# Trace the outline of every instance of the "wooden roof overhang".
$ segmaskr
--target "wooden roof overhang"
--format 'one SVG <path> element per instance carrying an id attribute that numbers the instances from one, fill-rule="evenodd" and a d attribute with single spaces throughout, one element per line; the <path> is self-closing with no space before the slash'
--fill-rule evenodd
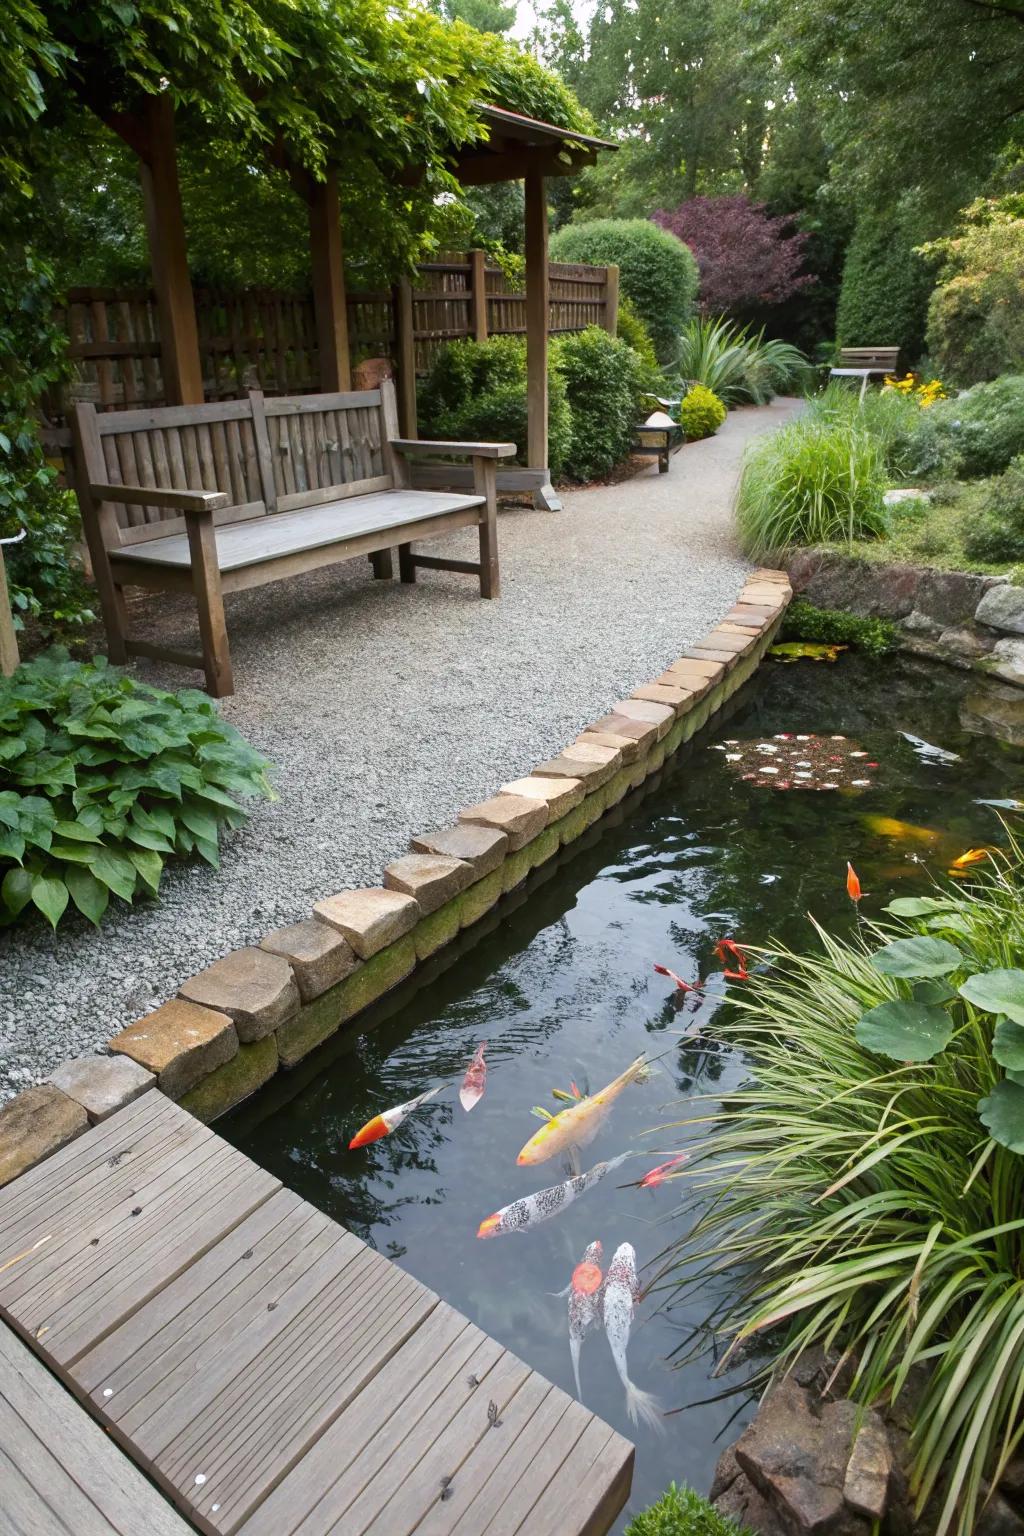
<path id="1" fill-rule="evenodd" d="M 488 130 L 488 138 L 463 147 L 454 156 L 450 167 L 453 174 L 465 187 L 521 179 L 533 171 L 547 177 L 570 175 L 596 162 L 598 151 L 614 151 L 619 147 L 612 141 L 569 130 L 499 107 L 482 103 L 477 106 L 478 115 Z"/>

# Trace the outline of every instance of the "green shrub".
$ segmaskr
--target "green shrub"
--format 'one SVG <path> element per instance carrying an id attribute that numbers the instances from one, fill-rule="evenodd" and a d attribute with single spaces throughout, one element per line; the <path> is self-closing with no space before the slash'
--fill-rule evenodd
<path id="1" fill-rule="evenodd" d="M 979 200 L 964 212 L 962 227 L 956 236 L 924 246 L 925 254 L 941 256 L 944 262 L 928 307 L 927 344 L 941 377 L 963 387 L 995 378 L 1001 373 L 1024 371 L 1024 201 L 1019 194 L 1001 201 Z"/>
<path id="2" fill-rule="evenodd" d="M 895 479 L 909 474 L 915 461 L 915 437 L 921 422 L 922 410 L 917 401 L 893 389 L 870 389 L 860 402 L 858 390 L 839 380 L 833 380 L 809 402 L 809 413 L 817 419 L 850 427 L 860 426 L 875 442 L 881 451 L 886 469 Z"/>
<path id="3" fill-rule="evenodd" d="M 56 650 L 18 668 L 11 678 L 0 681 L 0 925 L 6 925 L 34 906 L 55 928 L 71 902 L 98 926 L 112 893 L 128 903 L 138 891 L 156 895 L 166 860 L 195 853 L 217 867 L 220 827 L 237 827 L 246 817 L 235 796 L 270 793 L 266 763 L 220 715 L 210 697 L 193 689 L 171 694 L 136 683 L 99 657 L 88 665 L 68 660 L 66 652 Z"/>
<path id="4" fill-rule="evenodd" d="M 604 476 L 629 453 L 633 430 L 640 414 L 641 366 L 638 357 L 626 342 L 610 336 L 596 325 L 581 332 L 560 337 L 555 348 L 555 367 L 563 380 L 571 415 L 572 435 L 564 466 L 567 475 L 582 482 Z"/>
<path id="5" fill-rule="evenodd" d="M 882 450 L 858 423 L 828 422 L 808 414 L 752 445 L 745 458 L 737 501 L 739 528 L 744 550 L 759 558 L 801 545 L 879 537 L 885 531 L 886 521 L 883 497 L 887 482 Z"/>
<path id="6" fill-rule="evenodd" d="M 679 418 L 687 440 L 698 440 L 714 435 L 727 417 L 726 407 L 715 392 L 698 384 L 691 387 L 680 403 Z"/>
<path id="7" fill-rule="evenodd" d="M 845 257 L 836 318 L 837 339 L 841 346 L 898 346 L 905 367 L 917 361 L 923 351 L 927 306 L 933 280 L 927 264 L 913 249 L 924 233 L 909 210 L 899 210 L 895 213 L 865 214 L 858 220 Z"/>
<path id="8" fill-rule="evenodd" d="M 622 296 L 619 303 L 616 335 L 628 344 L 636 354 L 640 363 L 642 388 L 648 392 L 658 394 L 664 393 L 664 381 L 650 333 L 628 297 Z"/>
<path id="9" fill-rule="evenodd" d="M 689 322 L 680 334 L 674 366 L 681 380 L 690 384 L 698 383 L 713 391 L 727 406 L 744 403 L 766 404 L 779 390 L 802 388 L 808 373 L 807 359 L 798 349 L 785 342 L 765 339 L 763 332 L 755 333 L 726 319 L 697 318 Z"/>
<path id="10" fill-rule="evenodd" d="M 996 1483 L 1018 1443 L 1024 1360 L 1024 917 L 1024 878 L 1019 847 L 991 856 L 968 886 L 893 900 L 885 926 L 865 923 L 851 942 L 818 930 L 819 947 L 797 954 L 773 946 L 716 1025 L 716 1035 L 746 1063 L 750 1082 L 727 1096 L 702 1135 L 694 1173 L 702 1214 L 674 1251 L 679 1283 L 671 1301 L 685 1309 L 709 1272 L 728 1269 L 733 1283 L 706 1325 L 716 1338 L 732 1338 L 726 1361 L 756 1338 L 755 1377 L 786 1369 L 802 1351 L 822 1344 L 854 1362 L 853 1395 L 864 1404 L 891 1402 L 911 1417 L 912 1486 L 918 1518 L 933 1495 L 939 1496 L 926 1528 L 966 1536 L 975 1529 L 986 1480 Z"/>
<path id="11" fill-rule="evenodd" d="M 697 264 L 689 248 L 674 236 L 645 219 L 602 219 L 564 226 L 551 237 L 550 254 L 552 261 L 619 266 L 621 291 L 628 297 L 651 334 L 659 358 L 670 356 L 676 335 L 693 313 L 699 279 Z"/>
<path id="12" fill-rule="evenodd" d="M 658 1501 L 633 1519 L 626 1530 L 625 1536 L 752 1536 L 748 1532 L 717 1512 L 712 1504 L 685 1485 L 679 1487 L 673 1482 Z"/>
<path id="13" fill-rule="evenodd" d="M 425 437 L 471 440 L 511 441 L 517 443 L 519 463 L 525 461 L 527 444 L 526 343 L 518 337 L 496 336 L 485 342 L 459 341 L 440 348 L 427 376 L 419 383 L 418 407 L 421 430 Z M 571 446 L 572 422 L 563 379 L 556 365 L 554 347 L 549 358 L 549 467 L 553 476 L 561 473 Z"/>
<path id="14" fill-rule="evenodd" d="M 975 476 L 1002 474 L 1013 458 L 1024 452 L 1024 375 L 1007 375 L 989 383 L 979 384 L 963 395 L 939 402 L 922 413 L 911 444 L 914 474 L 927 479 L 939 477 L 968 478 Z"/>
<path id="15" fill-rule="evenodd" d="M 1005 474 L 980 483 L 977 487 L 974 508 L 976 515 L 964 539 L 965 552 L 971 557 L 987 563 L 1014 562 L 1024 561 L 1024 454 L 1012 460 Z"/>
<path id="16" fill-rule="evenodd" d="M 880 657 L 897 650 L 900 632 L 897 625 L 887 620 L 861 617 L 841 610 L 821 609 L 803 599 L 797 599 L 790 604 L 784 619 L 781 638 L 787 641 L 850 645 L 873 657 Z"/>

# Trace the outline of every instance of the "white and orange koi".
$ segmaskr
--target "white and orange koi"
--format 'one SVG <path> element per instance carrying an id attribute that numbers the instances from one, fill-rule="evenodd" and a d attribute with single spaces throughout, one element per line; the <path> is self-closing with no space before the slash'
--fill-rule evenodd
<path id="1" fill-rule="evenodd" d="M 486 1084 L 487 1068 L 484 1056 L 486 1042 L 480 1042 L 467 1069 L 458 1094 L 462 1107 L 467 1113 L 471 1111 L 484 1095 Z"/>
<path id="2" fill-rule="evenodd" d="M 604 1327 L 616 1368 L 625 1391 L 627 1415 L 633 1424 L 640 1419 L 649 1427 L 663 1429 L 662 1411 L 656 1397 L 636 1387 L 629 1378 L 627 1367 L 627 1354 L 631 1325 L 636 1305 L 641 1295 L 637 1276 L 635 1251 L 630 1243 L 623 1243 L 616 1249 L 605 1278 L 602 1306 Z"/>
<path id="3" fill-rule="evenodd" d="M 512 1202 L 481 1222 L 477 1234 L 477 1238 L 487 1238 L 527 1231 L 558 1214 L 581 1195 L 591 1189 L 630 1155 L 627 1151 L 611 1160 L 596 1164 L 591 1169 L 560 1184 L 541 1190 Z"/>
<path id="4" fill-rule="evenodd" d="M 601 1268 L 602 1244 L 598 1239 L 587 1246 L 580 1264 L 575 1267 L 569 1284 L 558 1295 L 568 1297 L 568 1325 L 570 1349 L 577 1398 L 582 1401 L 579 1367 L 581 1347 L 586 1334 L 601 1318 L 603 1276 Z"/>
<path id="5" fill-rule="evenodd" d="M 399 1105 L 374 1117 L 360 1128 L 349 1144 L 349 1149 L 355 1149 L 382 1139 L 399 1127 L 413 1111 L 439 1093 L 444 1085 L 442 1084 L 419 1095 L 412 1100 Z"/>
<path id="6" fill-rule="evenodd" d="M 536 1165 L 552 1157 L 589 1144 L 599 1131 L 613 1103 L 623 1089 L 638 1078 L 646 1068 L 646 1056 L 642 1053 L 627 1069 L 603 1089 L 554 1115 L 523 1147 L 516 1160 L 519 1165 Z"/>

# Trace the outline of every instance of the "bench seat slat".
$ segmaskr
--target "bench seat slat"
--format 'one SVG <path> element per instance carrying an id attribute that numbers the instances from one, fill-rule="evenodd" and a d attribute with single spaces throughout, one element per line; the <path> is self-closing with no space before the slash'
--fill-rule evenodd
<path id="1" fill-rule="evenodd" d="M 366 534 L 485 505 L 483 496 L 400 489 L 366 495 L 353 500 L 344 500 L 216 527 L 218 565 L 223 573 L 289 555 L 337 543 Z M 174 568 L 189 568 L 188 538 L 180 533 L 120 549 L 117 553 L 118 564 L 136 563 Z"/>

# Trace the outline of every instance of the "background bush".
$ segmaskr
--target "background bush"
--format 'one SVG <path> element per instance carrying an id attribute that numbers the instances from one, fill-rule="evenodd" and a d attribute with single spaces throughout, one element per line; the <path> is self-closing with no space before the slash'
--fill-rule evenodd
<path id="1" fill-rule="evenodd" d="M 752 314 L 788 300 L 816 280 L 803 268 L 808 235 L 795 229 L 792 214 L 770 215 L 764 204 L 739 194 L 730 196 L 695 196 L 672 211 L 660 210 L 651 215 L 654 222 L 678 236 L 694 253 L 700 270 L 700 307 L 704 314 L 728 314 L 737 319 L 750 319 Z"/>
<path id="2" fill-rule="evenodd" d="M 969 478 L 975 476 L 1001 474 L 1015 457 L 1024 452 L 1024 375 L 1007 375 L 990 382 L 977 385 L 963 395 L 939 402 L 921 414 L 911 442 L 912 469 L 915 474 L 925 479 L 940 476 Z"/>
<path id="3" fill-rule="evenodd" d="M 788 343 L 764 338 L 763 332 L 754 333 L 723 318 L 713 319 L 701 317 L 687 322 L 678 339 L 675 361 L 676 376 L 685 384 L 700 384 L 711 390 L 727 405 L 747 403 L 764 404 L 780 391 L 801 389 L 808 372 L 807 361 L 803 353 Z"/>
<path id="4" fill-rule="evenodd" d="M 649 330 L 639 316 L 631 300 L 623 294 L 620 298 L 617 319 L 616 335 L 628 344 L 636 354 L 641 368 L 642 388 L 649 393 L 664 394 L 665 381 Z"/>
<path id="5" fill-rule="evenodd" d="M 571 416 L 571 439 L 563 468 L 570 477 L 584 482 L 604 476 L 628 454 L 634 427 L 641 414 L 642 370 L 638 356 L 626 342 L 610 336 L 597 326 L 561 337 L 554 348 L 556 369 L 563 379 Z"/>
<path id="6" fill-rule="evenodd" d="M 659 359 L 670 356 L 676 335 L 693 313 L 699 282 L 697 263 L 691 251 L 679 239 L 644 219 L 601 219 L 564 226 L 550 238 L 550 256 L 553 261 L 619 265 L 621 291 L 628 297 L 651 334 Z"/>
<path id="7" fill-rule="evenodd" d="M 840 346 L 899 346 L 903 365 L 909 367 L 920 358 L 924 345 L 927 306 L 933 279 L 927 263 L 913 251 L 924 232 L 908 211 L 903 214 L 863 214 L 857 222 L 844 262 L 836 319 L 837 340 Z"/>
<path id="8" fill-rule="evenodd" d="M 944 379 L 963 387 L 994 378 L 1003 373 L 1024 371 L 1024 197 L 1019 195 L 998 201 L 981 199 L 966 210 L 960 234 L 925 247 L 926 252 L 944 257 L 939 281 L 929 301 L 926 340 L 933 362 Z"/>
<path id="9" fill-rule="evenodd" d="M 699 440 L 715 434 L 726 418 L 727 412 L 725 405 L 710 389 L 698 384 L 693 386 L 682 400 L 680 406 L 680 421 L 687 440 Z"/>
<path id="10" fill-rule="evenodd" d="M 895 651 L 899 646 L 900 634 L 898 626 L 888 620 L 862 617 L 842 610 L 822 609 L 802 599 L 792 601 L 786 612 L 781 631 L 781 640 L 850 645 L 870 656 L 879 657 Z"/>
<path id="11" fill-rule="evenodd" d="M 1024 561 L 1024 454 L 1012 460 L 1004 475 L 981 482 L 976 488 L 972 510 L 977 514 L 969 529 L 964 540 L 965 551 L 970 557 L 989 563 Z"/>
<path id="12" fill-rule="evenodd" d="M 527 441 L 526 348 L 522 338 L 496 335 L 485 342 L 459 341 L 442 347 L 418 389 L 418 409 L 421 434 L 426 437 L 471 440 L 513 441 L 517 446 L 519 463 L 525 462 Z M 573 427 L 563 378 L 557 367 L 554 347 L 549 356 L 549 467 L 553 476 L 562 472 L 570 449 Z"/>
<path id="13" fill-rule="evenodd" d="M 12 678 L 0 680 L 0 925 L 6 925 L 34 906 L 55 928 L 71 902 L 92 922 L 99 925 L 112 893 L 128 903 L 139 890 L 156 895 L 167 859 L 196 853 L 216 867 L 221 826 L 236 827 L 246 818 L 236 796 L 270 793 L 266 763 L 220 715 L 208 695 L 191 689 L 170 694 L 135 682 L 100 657 L 88 664 L 69 661 L 66 652 L 54 651 L 18 668 Z"/>

